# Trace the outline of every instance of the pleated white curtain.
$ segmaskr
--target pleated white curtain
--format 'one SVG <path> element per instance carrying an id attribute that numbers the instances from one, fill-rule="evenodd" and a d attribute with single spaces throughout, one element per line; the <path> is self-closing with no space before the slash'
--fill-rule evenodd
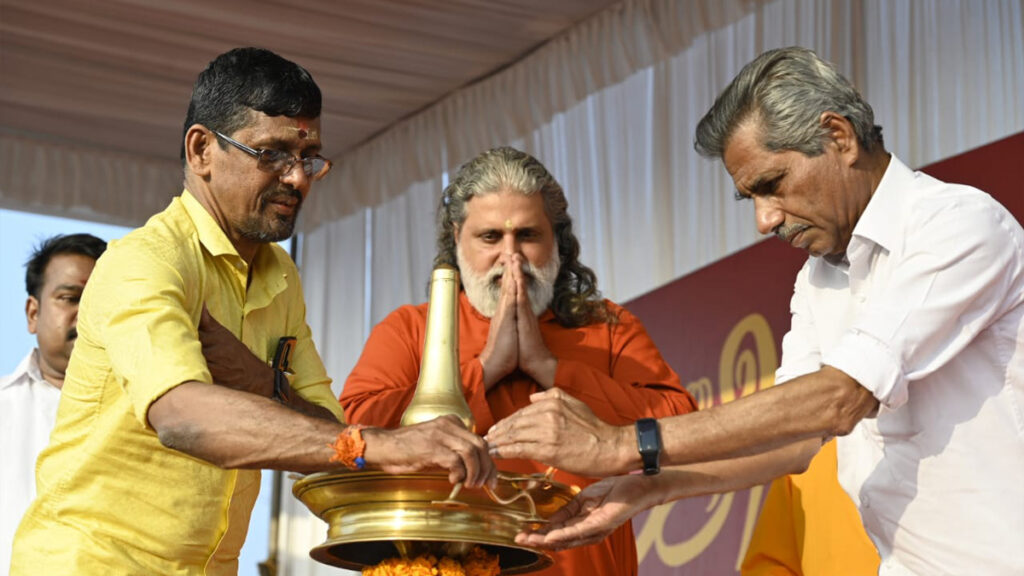
<path id="1" fill-rule="evenodd" d="M 335 205 L 313 210 L 320 221 L 303 239 L 300 259 L 313 332 L 339 392 L 371 327 L 397 305 L 423 301 L 434 249 L 434 210 L 447 171 L 485 148 L 503 144 L 518 146 L 541 159 L 566 189 L 584 262 L 596 270 L 603 293 L 614 300 L 626 301 L 758 241 L 751 204 L 734 202 L 732 182 L 719 163 L 700 158 L 692 149 L 694 128 L 717 94 L 746 63 L 768 48 L 803 44 L 836 63 L 862 91 L 883 127 L 887 148 L 911 166 L 923 165 L 1024 130 L 1024 4 L 1023 0 L 847 1 L 780 0 L 765 2 L 631 2 L 581 25 L 501 74 L 465 89 L 380 138 L 383 143 L 401 133 L 431 148 L 411 164 L 416 170 L 437 167 L 400 192 L 346 190 L 349 209 L 355 198 L 377 197 L 381 203 L 333 220 Z M 309 561 L 307 549 L 325 539 L 326 527 L 287 494 L 282 505 L 282 575 L 338 574 L 338 570 Z M 368 163 L 374 154 L 389 154 L 389 148 L 373 141 L 357 153 Z M 581 84 L 567 79 L 591 79 L 592 93 L 575 93 Z M 636 34 L 656 34 L 646 43 L 637 41 Z"/>

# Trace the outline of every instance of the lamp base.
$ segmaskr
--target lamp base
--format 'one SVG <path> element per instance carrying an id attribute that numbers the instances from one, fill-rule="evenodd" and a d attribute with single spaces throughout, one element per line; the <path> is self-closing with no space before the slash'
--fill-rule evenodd
<path id="1" fill-rule="evenodd" d="M 545 519 L 572 499 L 573 490 L 544 476 L 499 476 L 499 482 L 492 495 L 484 489 L 461 488 L 454 499 L 446 473 L 389 474 L 373 471 L 314 473 L 297 481 L 292 492 L 316 515 L 328 523 L 327 541 L 311 549 L 310 556 L 319 562 L 358 571 L 391 558 L 429 552 L 436 555 L 460 556 L 477 544 L 499 557 L 502 574 L 521 574 L 539 570 L 551 565 L 552 559 L 544 551 L 518 546 L 514 537 L 522 528 L 542 526 Z"/>

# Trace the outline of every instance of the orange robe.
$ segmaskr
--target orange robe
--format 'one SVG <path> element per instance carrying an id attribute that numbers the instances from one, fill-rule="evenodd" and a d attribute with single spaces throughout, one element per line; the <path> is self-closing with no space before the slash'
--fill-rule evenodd
<path id="1" fill-rule="evenodd" d="M 824 445 L 803 474 L 784 476 L 775 480 L 771 485 L 741 568 L 741 576 L 830 576 L 835 574 L 866 575 L 877 574 L 880 561 L 878 554 L 866 533 L 855 505 L 838 484 L 836 442 L 832 440 Z"/>
<path id="2" fill-rule="evenodd" d="M 617 324 L 600 323 L 578 328 L 561 327 L 549 309 L 539 319 L 542 336 L 549 349 L 559 360 L 555 377 L 556 385 L 588 404 L 599 418 L 620 426 L 645 417 L 658 418 L 697 410 L 693 397 L 684 390 L 676 373 L 667 365 L 638 319 L 626 310 L 606 300 L 609 310 L 620 319 Z M 416 388 L 424 343 L 427 305 L 399 307 L 373 329 L 359 360 L 345 384 L 340 400 L 349 423 L 389 427 L 397 426 Z M 485 393 L 482 364 L 477 360 L 486 343 L 490 321 L 476 311 L 462 292 L 459 301 L 459 360 L 464 393 L 476 420 L 477 432 L 484 435 L 494 423 L 529 404 L 529 395 L 542 389 L 538 384 L 517 370 Z M 554 566 L 536 573 L 541 576 L 572 575 L 603 576 L 637 575 L 637 555 L 631 524 L 627 522 L 600 544 L 554 553 Z M 538 462 L 506 460 L 500 462 L 501 469 L 520 473 L 543 472 L 548 468 Z M 582 488 L 595 480 L 557 471 L 555 480 Z"/>

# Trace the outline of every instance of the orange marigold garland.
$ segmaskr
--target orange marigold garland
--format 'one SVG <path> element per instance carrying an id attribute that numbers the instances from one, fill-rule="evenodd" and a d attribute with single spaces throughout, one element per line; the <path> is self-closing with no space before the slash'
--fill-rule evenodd
<path id="1" fill-rule="evenodd" d="M 439 576 L 466 576 L 466 573 L 461 563 L 457 560 L 447 557 L 443 557 L 438 563 L 438 572 Z"/>
<path id="2" fill-rule="evenodd" d="M 365 427 L 361 425 L 349 425 L 338 435 L 335 441 L 327 446 L 335 451 L 329 462 L 339 462 L 351 470 L 361 470 L 365 468 L 365 461 L 364 457 L 366 444 L 362 437 L 361 430 Z"/>
<path id="3" fill-rule="evenodd" d="M 446 556 L 439 560 L 431 554 L 424 554 L 411 559 L 394 558 L 388 559 L 372 567 L 362 569 L 362 576 L 497 576 L 501 573 L 498 556 L 488 552 L 480 546 L 475 546 L 465 558 L 460 560 Z"/>
<path id="4" fill-rule="evenodd" d="M 500 566 L 498 556 L 490 553 L 481 547 L 477 546 L 472 549 L 468 555 L 463 561 L 463 567 L 465 571 L 465 576 L 498 576 L 500 573 Z"/>

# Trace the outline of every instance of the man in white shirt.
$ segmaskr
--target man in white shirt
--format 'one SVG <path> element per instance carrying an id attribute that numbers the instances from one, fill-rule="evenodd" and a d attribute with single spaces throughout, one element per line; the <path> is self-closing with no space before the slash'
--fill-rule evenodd
<path id="1" fill-rule="evenodd" d="M 589 543 L 639 511 L 667 500 L 744 488 L 805 468 L 825 440 L 837 435 L 839 481 L 855 503 L 881 558 L 880 575 L 966 574 L 1024 575 L 1024 231 L 1011 214 L 983 191 L 945 183 L 909 169 L 886 151 L 870 107 L 833 66 L 802 47 L 765 52 L 741 70 L 697 127 L 696 148 L 703 155 L 721 158 L 736 184 L 738 199 L 753 200 L 758 231 L 775 235 L 811 256 L 797 277 L 791 308 L 793 325 L 783 340 L 783 360 L 776 379 L 784 384 L 708 410 L 659 421 L 661 440 L 603 424 L 577 402 L 546 391 L 533 405 L 492 428 L 487 439 L 500 457 L 530 457 L 569 471 L 584 469 L 593 474 L 618 474 L 657 461 L 675 466 L 656 476 L 615 476 L 589 487 L 542 532 L 520 535 L 520 543 L 557 547 Z"/>
<path id="2" fill-rule="evenodd" d="M 55 418 L 66 369 L 77 335 L 76 325 L 79 299 L 96 261 L 106 248 L 106 241 L 88 234 L 51 236 L 35 250 L 26 264 L 26 315 L 28 331 L 37 336 L 37 346 L 21 362 L 12 374 L 0 378 L 0 487 L 0 574 L 8 574 L 13 536 L 25 510 L 35 496 L 35 463 L 38 453 L 46 446 Z"/>

